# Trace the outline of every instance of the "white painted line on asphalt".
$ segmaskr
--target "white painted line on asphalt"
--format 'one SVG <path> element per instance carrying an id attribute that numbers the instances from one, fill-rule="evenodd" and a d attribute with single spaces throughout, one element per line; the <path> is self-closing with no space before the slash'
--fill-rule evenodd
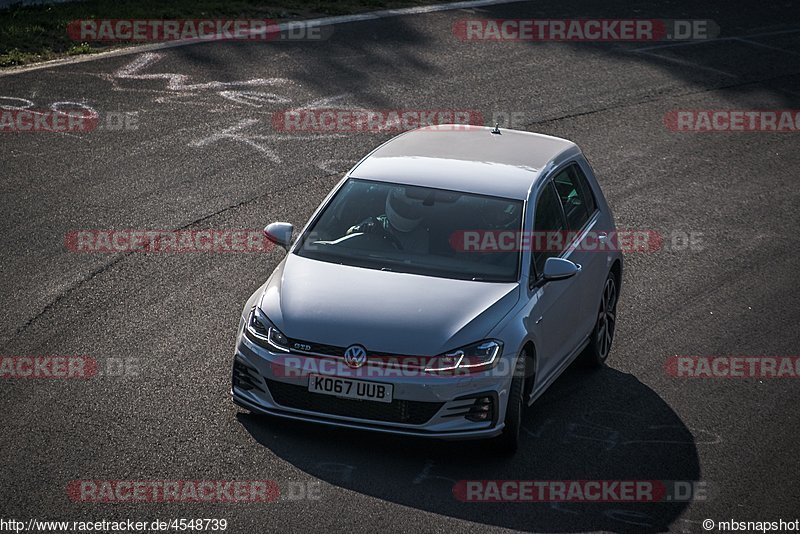
<path id="1" fill-rule="evenodd" d="M 739 76 L 719 69 L 699 64 L 688 60 L 668 57 L 655 53 L 655 51 L 672 48 L 692 46 L 721 42 L 740 42 L 746 44 L 757 46 L 794 55 L 800 55 L 800 53 L 754 41 L 752 39 L 800 32 L 800 28 L 790 29 L 766 32 L 741 36 L 722 37 L 705 40 L 681 42 L 676 42 L 665 44 L 632 49 L 627 50 L 628 52 L 645 55 L 661 59 L 667 61 L 736 78 Z"/>
<path id="2" fill-rule="evenodd" d="M 318 27 L 381 19 L 402 16 L 424 14 L 444 11 L 475 8 L 521 2 L 529 0 L 467 0 L 456 2 L 414 7 L 382 10 L 357 14 L 327 17 L 307 20 L 285 22 L 278 25 L 280 31 L 301 27 L 305 25 Z M 217 42 L 207 38 L 196 38 L 128 47 L 84 56 L 78 56 L 54 60 L 26 66 L 16 67 L 6 70 L 0 70 L 0 77 L 38 70 L 120 56 L 204 43 Z M 252 32 L 241 32 L 242 37 L 248 35 Z"/>
<path id="3" fill-rule="evenodd" d="M 276 149 L 265 142 L 290 140 L 305 141 L 314 141 L 306 135 L 266 134 L 247 133 L 246 130 L 260 123 L 258 119 L 245 119 L 232 126 L 221 131 L 212 133 L 205 138 L 190 142 L 187 146 L 195 148 L 204 148 L 212 144 L 225 140 L 245 143 L 256 150 L 276 164 L 281 164 L 282 160 Z M 342 138 L 345 134 L 330 134 L 328 138 Z"/>
<path id="4" fill-rule="evenodd" d="M 792 55 L 800 56 L 800 52 L 797 52 L 779 47 L 773 46 L 743 38 L 738 38 L 736 41 L 760 47 L 772 50 L 781 52 Z"/>
<path id="5" fill-rule="evenodd" d="M 709 39 L 693 41 L 677 42 L 671 42 L 667 44 L 656 45 L 632 49 L 628 50 L 631 52 L 641 52 L 669 48 L 691 46 L 721 42 L 735 40 L 751 39 L 755 38 L 772 36 L 800 32 L 800 27 L 791 29 L 767 32 L 755 34 L 736 36 L 724 37 L 720 37 Z"/>
<path id="6" fill-rule="evenodd" d="M 702 65 L 686 60 L 668 57 L 669 56 L 663 56 L 652 52 L 637 50 L 637 54 L 645 55 L 674 63 L 720 74 L 733 78 L 738 78 L 738 75 L 733 74 L 719 69 Z"/>
<path id="7" fill-rule="evenodd" d="M 147 74 L 143 73 L 147 68 L 161 59 L 163 55 L 155 53 L 144 53 L 135 58 L 127 65 L 119 69 L 112 76 L 117 79 L 152 80 L 164 79 L 167 90 L 176 92 L 193 91 L 201 89 L 222 89 L 246 86 L 250 87 L 291 85 L 291 80 L 284 78 L 260 78 L 248 80 L 229 82 L 214 81 L 205 83 L 189 84 L 189 75 L 173 73 L 163 73 Z M 280 99 L 277 95 L 275 98 Z"/>

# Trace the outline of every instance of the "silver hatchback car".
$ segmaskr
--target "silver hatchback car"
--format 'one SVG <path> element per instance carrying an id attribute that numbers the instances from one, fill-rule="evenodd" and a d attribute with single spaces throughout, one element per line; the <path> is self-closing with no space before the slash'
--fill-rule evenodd
<path id="1" fill-rule="evenodd" d="M 389 433 L 450 439 L 491 438 L 505 451 L 517 450 L 523 407 L 532 404 L 578 355 L 597 366 L 607 359 L 614 336 L 623 264 L 612 214 L 591 169 L 579 148 L 568 140 L 533 133 L 457 125 L 439 125 L 405 133 L 381 145 L 352 168 L 326 198 L 297 237 L 289 223 L 272 223 L 264 230 L 268 238 L 289 251 L 267 281 L 246 301 L 239 325 L 233 367 L 232 397 L 236 404 L 251 411 L 286 418 Z"/>

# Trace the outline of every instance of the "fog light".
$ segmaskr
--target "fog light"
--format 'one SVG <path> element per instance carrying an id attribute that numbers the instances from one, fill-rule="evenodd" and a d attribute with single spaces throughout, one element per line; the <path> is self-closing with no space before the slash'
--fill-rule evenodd
<path id="1" fill-rule="evenodd" d="M 470 421 L 477 422 L 491 421 L 494 408 L 493 402 L 493 398 L 489 396 L 476 398 L 465 418 Z"/>
<path id="2" fill-rule="evenodd" d="M 256 389 L 263 392 L 264 390 L 260 385 L 260 380 L 258 377 L 258 372 L 251 367 L 245 364 L 237 358 L 234 359 L 232 378 L 233 386 L 242 390 L 248 391 L 254 389 Z"/>

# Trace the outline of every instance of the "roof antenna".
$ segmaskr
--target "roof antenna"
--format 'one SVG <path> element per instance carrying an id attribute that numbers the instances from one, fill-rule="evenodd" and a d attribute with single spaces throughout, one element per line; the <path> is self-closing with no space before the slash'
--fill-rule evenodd
<path id="1" fill-rule="evenodd" d="M 497 135 L 501 135 L 501 132 L 499 128 L 499 122 L 496 122 L 495 126 L 493 130 L 491 130 L 491 134 Z"/>

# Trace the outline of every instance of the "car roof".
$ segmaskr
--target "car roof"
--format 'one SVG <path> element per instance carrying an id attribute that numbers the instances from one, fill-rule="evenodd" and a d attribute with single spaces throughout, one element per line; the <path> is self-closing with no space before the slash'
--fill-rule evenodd
<path id="1" fill-rule="evenodd" d="M 412 130 L 392 139 L 377 148 L 352 169 L 348 175 L 356 178 L 429 187 L 517 199 L 526 199 L 531 186 L 550 162 L 557 163 L 581 152 L 575 144 L 565 139 L 523 131 L 500 129 L 500 134 L 492 134 L 492 128 L 462 125 L 438 125 Z"/>

